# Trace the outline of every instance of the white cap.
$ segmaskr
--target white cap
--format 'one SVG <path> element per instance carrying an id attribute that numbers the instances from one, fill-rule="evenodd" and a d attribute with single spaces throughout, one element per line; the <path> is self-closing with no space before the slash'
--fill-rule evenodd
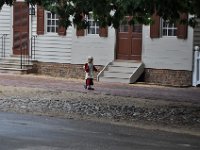
<path id="1" fill-rule="evenodd" d="M 93 57 L 92 56 L 88 56 L 89 61 L 90 60 L 93 60 Z"/>
<path id="2" fill-rule="evenodd" d="M 200 49 L 200 47 L 199 46 L 195 46 L 194 49 L 195 51 L 199 51 Z"/>

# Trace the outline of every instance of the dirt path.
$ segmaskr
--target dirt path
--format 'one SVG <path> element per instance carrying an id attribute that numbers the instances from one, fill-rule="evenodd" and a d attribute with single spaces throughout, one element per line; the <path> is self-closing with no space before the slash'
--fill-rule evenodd
<path id="1" fill-rule="evenodd" d="M 55 78 L 43 76 L 23 75 L 24 76 L 10 75 L 0 75 L 0 85 L 11 86 L 21 87 L 40 88 L 51 90 L 69 91 L 86 93 L 101 94 L 116 96 L 130 97 L 146 99 L 151 100 L 157 100 L 159 101 L 160 99 L 168 101 L 179 102 L 188 102 L 196 104 L 196 103 L 200 103 L 200 88 L 195 88 L 191 87 L 187 88 L 183 88 L 167 87 L 151 85 L 136 84 L 130 85 L 126 84 L 108 83 L 102 83 L 96 82 L 95 85 L 95 91 L 89 91 L 89 92 L 84 89 L 83 86 L 84 80 L 68 79 Z"/>

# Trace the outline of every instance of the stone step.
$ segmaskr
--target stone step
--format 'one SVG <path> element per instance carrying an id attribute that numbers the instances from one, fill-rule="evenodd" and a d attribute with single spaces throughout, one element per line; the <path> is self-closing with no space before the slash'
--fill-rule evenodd
<path id="1" fill-rule="evenodd" d="M 104 77 L 109 77 L 122 78 L 130 78 L 132 74 L 133 73 L 127 73 L 117 72 L 113 72 L 105 71 L 104 73 Z"/>
<path id="2" fill-rule="evenodd" d="M 129 62 L 125 62 L 115 61 L 117 62 L 112 62 L 112 66 L 119 67 L 133 68 L 138 68 L 140 65 L 140 63 Z"/>
<path id="3" fill-rule="evenodd" d="M 13 74 L 27 74 L 28 69 L 24 69 L 12 68 L 4 68 L 0 67 L 0 73 L 4 73 Z"/>
<path id="4" fill-rule="evenodd" d="M 28 73 L 28 71 L 32 69 L 33 65 L 32 63 L 27 61 L 23 61 L 23 65 L 21 70 L 21 61 L 20 57 L 7 57 L 9 58 L 4 58 L 0 59 L 0 73 L 18 74 L 24 74 Z"/>
<path id="5" fill-rule="evenodd" d="M 7 63 L 0 62 L 0 66 L 2 67 L 9 68 L 21 67 L 21 64 L 19 63 L 13 63 L 5 62 Z M 34 64 L 30 64 L 26 63 L 22 65 L 28 67 L 30 66 L 30 67 Z"/>
<path id="6" fill-rule="evenodd" d="M 108 71 L 111 72 L 116 72 L 127 73 L 131 73 L 136 69 L 138 68 L 129 67 L 117 66 L 108 66 Z"/>
<path id="7" fill-rule="evenodd" d="M 21 61 L 21 57 L 19 56 L 10 56 L 12 57 L 0 58 L 0 61 L 9 62 L 20 62 Z M 22 56 L 23 61 L 24 60 L 28 60 L 29 59 L 30 61 L 30 57 L 26 56 Z"/>
<path id="8" fill-rule="evenodd" d="M 133 83 L 137 81 L 137 80 L 140 76 L 144 70 L 144 66 L 143 63 L 136 61 L 135 62 L 131 61 L 115 61 L 111 63 L 109 63 L 109 64 L 103 71 L 99 73 L 98 77 L 98 81 L 105 82 L 110 82 L 127 83 Z"/>
<path id="9" fill-rule="evenodd" d="M 129 84 L 130 82 L 129 83 L 129 78 L 122 78 L 108 77 L 102 77 L 99 79 L 100 82 L 104 82 L 117 83 L 115 82 L 120 83 L 125 83 Z"/>

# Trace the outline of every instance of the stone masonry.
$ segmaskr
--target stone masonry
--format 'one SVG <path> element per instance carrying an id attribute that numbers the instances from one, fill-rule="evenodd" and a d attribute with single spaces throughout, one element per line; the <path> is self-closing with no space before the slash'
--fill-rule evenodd
<path id="1" fill-rule="evenodd" d="M 53 63 L 36 62 L 38 61 L 34 62 L 34 66 L 37 68 L 35 72 L 40 75 L 46 75 L 54 77 L 72 78 L 79 79 L 84 79 L 85 77 L 85 72 L 83 68 L 83 65 L 75 65 L 69 64 Z M 104 67 L 100 66 L 96 66 L 96 67 L 98 70 L 99 71 Z M 95 80 L 98 73 L 98 72 L 95 72 Z"/>
<path id="2" fill-rule="evenodd" d="M 178 87 L 185 86 L 191 86 L 192 82 L 192 72 L 188 71 L 171 70 L 157 69 L 145 69 L 145 71 L 143 75 L 139 80 L 140 82 L 151 83 L 159 85 L 176 86 L 180 86 Z M 46 75 L 56 77 L 71 78 L 80 79 L 84 79 L 85 75 L 84 68 L 83 70 L 83 65 L 64 64 L 56 63 L 51 63 L 37 62 L 38 61 L 34 62 L 34 72 L 37 74 L 42 75 Z M 94 73 L 96 74 L 94 76 L 96 80 L 97 75 L 103 68 L 103 66 L 96 66 L 98 70 L 99 71 Z"/>
<path id="3" fill-rule="evenodd" d="M 192 82 L 192 72 L 190 71 L 185 71 L 173 70 L 155 69 L 145 69 L 144 77 L 143 81 L 148 83 L 152 83 L 160 85 L 178 86 L 191 86 Z"/>

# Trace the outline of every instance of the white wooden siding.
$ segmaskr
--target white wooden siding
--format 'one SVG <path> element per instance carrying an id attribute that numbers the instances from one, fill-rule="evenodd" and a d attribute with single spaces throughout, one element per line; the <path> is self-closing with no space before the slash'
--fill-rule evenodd
<path id="1" fill-rule="evenodd" d="M 71 61 L 71 48 L 72 42 L 70 38 L 64 37 L 60 37 L 55 35 L 53 36 L 44 35 L 42 36 L 38 36 L 36 39 L 36 58 L 38 61 L 47 62 L 51 62 L 66 63 L 70 63 Z M 69 37 L 69 34 L 68 35 Z"/>
<path id="2" fill-rule="evenodd" d="M 87 57 L 89 56 L 93 56 L 94 58 L 94 63 L 97 65 L 105 65 L 109 62 L 113 61 L 115 57 L 115 49 L 114 51 L 115 43 L 115 31 L 113 28 L 109 28 L 108 37 L 99 37 L 99 35 L 86 35 L 82 37 L 78 37 L 76 36 L 76 32 L 75 28 L 73 33 L 72 50 L 72 64 L 83 64 L 87 61 Z"/>
<path id="3" fill-rule="evenodd" d="M 1 38 L 3 34 L 9 34 L 6 37 L 6 41 L 5 45 L 6 51 L 5 49 L 6 55 L 6 56 L 10 56 L 11 52 L 11 47 L 12 49 L 11 42 L 12 44 L 11 39 L 12 32 L 11 27 L 12 17 L 11 12 L 12 14 L 11 8 L 10 6 L 4 5 L 0 11 L 0 53 L 2 49 L 2 38 Z"/>
<path id="4" fill-rule="evenodd" d="M 186 40 L 178 39 L 175 37 L 163 37 L 156 39 L 151 39 L 150 36 L 150 26 L 144 26 L 143 29 L 143 43 L 142 60 L 145 64 L 145 68 L 163 69 L 180 70 L 185 70 L 192 71 L 193 53 L 193 29 L 189 26 L 188 33 L 188 37 Z"/>
<path id="5" fill-rule="evenodd" d="M 34 16 L 30 16 L 31 23 L 30 26 L 30 31 L 31 29 L 30 33 L 31 31 L 31 35 L 38 35 L 36 34 L 37 30 L 37 16 L 36 15 Z M 37 10 L 37 9 L 36 8 L 36 10 Z"/>
<path id="6" fill-rule="evenodd" d="M 72 40 L 72 31 L 73 31 L 72 27 L 69 27 L 67 31 L 67 35 L 65 36 L 59 36 L 57 33 L 53 34 L 45 33 L 44 35 L 37 35 L 37 24 L 37 13 L 36 11 L 36 15 L 31 18 L 32 22 L 32 28 L 31 35 L 36 35 L 38 36 L 36 38 L 36 43 L 35 47 L 36 51 L 35 53 L 36 55 L 36 60 L 43 62 L 47 62 L 66 63 L 71 63 L 71 58 Z"/>

